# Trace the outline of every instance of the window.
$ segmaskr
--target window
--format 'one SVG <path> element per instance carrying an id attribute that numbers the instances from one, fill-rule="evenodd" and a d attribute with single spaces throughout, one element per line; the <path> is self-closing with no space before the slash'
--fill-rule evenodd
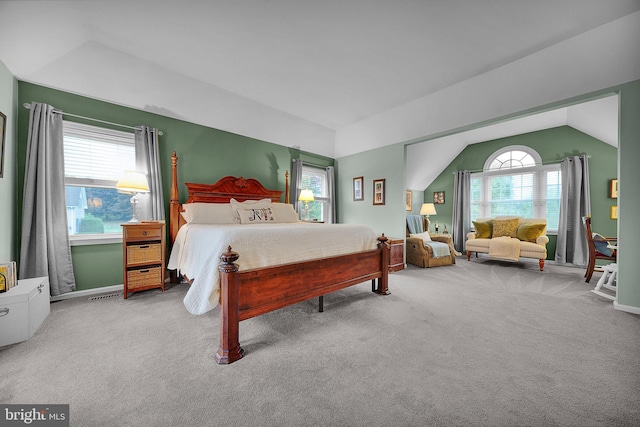
<path id="1" fill-rule="evenodd" d="M 557 231 L 559 218 L 561 186 L 560 164 L 542 165 L 541 159 L 537 152 L 528 147 L 520 146 L 510 146 L 497 151 L 488 158 L 482 173 L 475 173 L 471 175 L 470 201 L 471 211 L 471 220 L 488 217 L 512 215 L 527 218 L 547 218 L 547 231 Z"/>
<path id="2" fill-rule="evenodd" d="M 329 212 L 330 200 L 328 192 L 328 181 L 326 169 L 307 166 L 303 165 L 302 172 L 301 189 L 308 189 L 312 190 L 314 197 L 314 201 L 309 202 L 309 220 L 327 221 L 329 217 Z M 304 202 L 300 202 L 299 209 L 301 219 L 305 219 L 305 209 Z"/>
<path id="3" fill-rule="evenodd" d="M 72 243 L 83 241 L 93 242 L 96 238 L 108 236 L 121 237 L 121 223 L 129 221 L 132 216 L 130 199 L 131 195 L 121 194 L 114 188 L 123 170 L 135 170 L 135 142 L 133 133 L 118 131 L 63 120 L 65 180 L 68 232 Z"/>

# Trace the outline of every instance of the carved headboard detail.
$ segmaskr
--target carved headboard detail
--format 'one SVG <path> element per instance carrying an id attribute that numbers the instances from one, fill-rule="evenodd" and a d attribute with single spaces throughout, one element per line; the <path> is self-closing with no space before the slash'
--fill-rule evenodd
<path id="1" fill-rule="evenodd" d="M 186 203 L 228 203 L 232 198 L 238 201 L 257 200 L 268 198 L 275 202 L 280 202 L 283 190 L 270 190 L 264 187 L 259 181 L 242 177 L 226 176 L 213 184 L 185 183 L 188 190 L 188 197 Z M 177 157 L 175 150 L 172 155 L 172 179 L 170 195 L 170 217 L 169 232 L 172 245 L 179 229 L 185 222 L 180 213 L 183 209 L 179 201 L 179 195 L 177 179 Z M 285 203 L 289 203 L 289 175 L 288 170 L 285 174 Z"/>

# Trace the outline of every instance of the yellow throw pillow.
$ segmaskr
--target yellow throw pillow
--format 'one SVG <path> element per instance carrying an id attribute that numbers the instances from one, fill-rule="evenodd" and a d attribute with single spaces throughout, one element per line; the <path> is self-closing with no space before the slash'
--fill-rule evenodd
<path id="1" fill-rule="evenodd" d="M 507 236 L 508 237 L 516 237 L 518 228 L 520 222 L 520 218 L 515 218 L 511 219 L 497 219 L 493 220 L 493 231 L 492 238 Z"/>
<path id="2" fill-rule="evenodd" d="M 475 230 L 476 238 L 491 238 L 493 233 L 492 226 L 492 221 L 483 222 L 479 222 L 473 221 L 474 228 Z"/>
<path id="3" fill-rule="evenodd" d="M 516 236 L 519 240 L 524 241 L 535 243 L 539 236 L 543 235 L 546 230 L 546 224 L 532 224 L 524 223 L 518 227 L 517 231 Z"/>

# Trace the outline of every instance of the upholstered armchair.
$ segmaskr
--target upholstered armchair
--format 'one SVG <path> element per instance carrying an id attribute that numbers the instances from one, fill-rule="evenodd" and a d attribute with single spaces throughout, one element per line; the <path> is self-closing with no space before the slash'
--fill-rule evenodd
<path id="1" fill-rule="evenodd" d="M 407 218 L 406 239 L 406 262 L 422 268 L 450 265 L 455 264 L 455 252 L 450 235 L 430 235 L 431 242 L 441 243 L 446 244 L 449 248 L 447 256 L 438 256 L 437 252 L 429 242 L 424 240 L 424 231 L 426 227 L 424 218 L 417 219 L 411 217 L 418 217 L 409 215 Z M 415 235 L 421 235 L 421 238 Z"/>

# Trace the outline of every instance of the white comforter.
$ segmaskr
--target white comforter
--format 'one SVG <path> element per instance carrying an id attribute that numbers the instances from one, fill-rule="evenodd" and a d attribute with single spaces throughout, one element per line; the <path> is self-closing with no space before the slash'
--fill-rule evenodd
<path id="1" fill-rule="evenodd" d="M 221 262 L 219 257 L 230 245 L 240 256 L 237 262 L 241 271 L 251 269 L 375 249 L 377 245 L 377 237 L 371 228 L 361 225 L 339 224 L 315 224 L 299 222 L 300 223 L 266 224 L 209 225 L 201 224 L 187 224 L 180 229 L 172 249 L 168 265 L 168 269 L 176 269 L 193 281 L 184 299 L 184 303 L 188 311 L 193 314 L 203 314 L 214 308 L 219 303 L 219 277 L 218 266 Z"/>

